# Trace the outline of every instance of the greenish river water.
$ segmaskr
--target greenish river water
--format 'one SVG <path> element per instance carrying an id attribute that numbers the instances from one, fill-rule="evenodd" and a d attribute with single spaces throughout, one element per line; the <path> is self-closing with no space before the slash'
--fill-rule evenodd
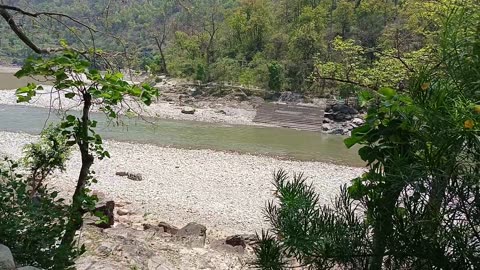
<path id="1" fill-rule="evenodd" d="M 124 141 L 153 144 L 157 145 L 191 149 L 207 149 L 274 156 L 290 159 L 309 161 L 320 161 L 353 166 L 360 166 L 364 164 L 358 157 L 356 149 L 347 149 L 343 143 L 345 137 L 336 135 L 328 135 L 315 132 L 301 131 L 291 129 L 235 125 L 227 125 L 188 121 L 157 119 L 148 119 L 148 123 L 142 119 L 122 119 L 125 125 L 116 125 L 108 122 L 102 113 L 94 113 L 93 118 L 100 122 L 97 130 L 104 138 Z M 53 111 L 50 115 L 48 109 L 23 106 L 0 105 L 0 131 L 23 132 L 37 135 L 45 125 L 46 121 L 55 122 L 60 119 Z M 10 89 L 21 86 L 19 82 L 7 82 L 3 80 L 0 73 L 0 89 Z M 12 75 L 7 81 L 11 81 Z"/>
<path id="2" fill-rule="evenodd" d="M 18 79 L 14 77 L 13 73 L 4 73 L 0 72 L 0 89 L 15 89 L 21 87 L 26 86 L 27 83 L 32 82 L 38 83 L 38 82 L 31 78 L 24 78 Z"/>

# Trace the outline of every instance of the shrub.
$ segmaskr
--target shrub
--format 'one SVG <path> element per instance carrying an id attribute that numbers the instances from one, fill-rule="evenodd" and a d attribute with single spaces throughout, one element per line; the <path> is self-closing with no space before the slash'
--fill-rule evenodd
<path id="1" fill-rule="evenodd" d="M 57 192 L 47 187 L 43 180 L 57 169 L 63 169 L 69 153 L 66 148 L 66 139 L 58 131 L 57 127 L 49 127 L 43 132 L 39 141 L 26 146 L 23 160 L 29 172 L 28 176 L 19 173 L 19 163 L 6 159 L 0 163 L 0 237 L 2 244 L 9 246 L 18 264 L 36 266 L 46 269 L 66 269 L 73 264 L 73 260 L 81 252 L 72 244 L 67 248 L 59 249 L 59 243 L 66 227 L 69 208 L 59 196 Z M 64 253 L 60 256 L 62 260 L 53 261 L 54 255 L 58 255 L 59 252 Z"/>
<path id="2" fill-rule="evenodd" d="M 390 88 L 383 88 L 376 92 L 362 92 L 361 97 L 362 104 L 368 104 L 368 112 L 365 124 L 353 130 L 351 137 L 345 140 L 346 146 L 360 145 L 359 155 L 367 164 L 368 171 L 352 181 L 348 188 L 342 188 L 340 194 L 332 206 L 321 206 L 318 202 L 319 197 L 300 175 L 289 182 L 283 172 L 275 174 L 275 183 L 278 201 L 267 204 L 266 215 L 272 227 L 272 233 L 262 235 L 257 250 L 257 265 L 264 269 L 285 269 L 285 262 L 291 262 L 314 269 L 477 269 L 480 265 L 480 114 L 477 109 L 480 90 L 480 56 L 471 53 L 479 50 L 479 7 L 466 9 L 459 9 L 449 15 L 440 37 L 440 64 L 420 70 L 408 81 L 407 93 L 400 93 Z"/>

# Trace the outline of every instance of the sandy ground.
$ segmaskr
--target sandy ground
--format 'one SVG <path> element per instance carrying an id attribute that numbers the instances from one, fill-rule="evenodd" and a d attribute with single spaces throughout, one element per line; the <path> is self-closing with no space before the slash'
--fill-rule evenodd
<path id="1" fill-rule="evenodd" d="M 119 201 L 131 202 L 137 214 L 154 216 L 158 219 L 180 226 L 193 221 L 206 225 L 209 229 L 232 233 L 252 233 L 267 227 L 262 212 L 266 202 L 273 198 L 272 173 L 281 168 L 291 172 L 304 172 L 320 193 L 322 203 L 329 203 L 334 195 L 338 193 L 338 187 L 362 173 L 362 169 L 340 166 L 317 162 L 304 162 L 280 160 L 268 157 L 245 155 L 204 150 L 190 150 L 167 148 L 149 145 L 108 141 L 104 144 L 113 158 L 95 162 L 93 168 L 99 181 L 91 189 L 105 193 L 106 197 Z M 24 144 L 36 140 L 35 136 L 19 133 L 0 132 L 0 155 L 6 154 L 14 158 L 20 157 Z M 80 160 L 79 154 L 75 151 L 68 163 L 66 173 L 57 173 L 49 184 L 58 188 L 67 196 L 72 192 L 76 181 Z M 143 174 L 143 181 L 138 182 L 114 175 L 117 170 Z"/>

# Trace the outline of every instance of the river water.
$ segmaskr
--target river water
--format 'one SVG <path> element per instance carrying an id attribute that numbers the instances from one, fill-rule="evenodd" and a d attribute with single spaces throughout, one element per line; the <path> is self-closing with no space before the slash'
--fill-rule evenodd
<path id="1" fill-rule="evenodd" d="M 131 119 L 124 117 L 119 125 L 107 121 L 104 115 L 96 112 L 92 117 L 100 123 L 96 131 L 107 139 L 112 139 L 120 141 L 126 141 L 192 149 L 207 149 L 273 156 L 297 160 L 320 161 L 353 166 L 363 166 L 362 162 L 358 157 L 356 149 L 347 149 L 343 143 L 345 137 L 291 129 L 235 125 L 228 125 L 188 121 L 157 119 Z M 47 122 L 59 122 L 59 117 L 55 112 L 51 112 L 47 109 L 27 106 L 0 105 L 0 131 L 23 132 L 34 134 L 38 134 Z M 0 89 L 10 89 L 22 86 L 27 80 L 20 82 L 10 75 L 0 74 Z"/>

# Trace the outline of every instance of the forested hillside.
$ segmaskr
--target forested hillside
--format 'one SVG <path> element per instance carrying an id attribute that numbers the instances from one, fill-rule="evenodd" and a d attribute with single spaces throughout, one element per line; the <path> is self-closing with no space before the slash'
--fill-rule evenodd
<path id="1" fill-rule="evenodd" d="M 418 62 L 424 63 L 429 59 L 428 52 L 435 42 L 430 36 L 437 31 L 438 11 L 447 7 L 449 1 L 393 0 L 378 1 L 372 0 L 145 0 L 102 1 L 88 0 L 52 0 L 14 1 L 5 1 L 32 12 L 47 11 L 67 14 L 90 26 L 97 31 L 90 33 L 87 28 L 68 20 L 39 17 L 35 20 L 16 14 L 26 32 L 30 34 L 37 43 L 47 47 L 56 45 L 61 38 L 78 47 L 92 47 L 121 54 L 128 52 L 130 61 L 118 60 L 119 67 L 128 63 L 134 68 L 205 81 L 228 81 L 278 90 L 306 91 L 326 96 L 334 89 L 340 89 L 344 96 L 353 91 L 351 87 L 342 87 L 341 80 L 362 87 L 377 88 L 384 85 L 397 87 Z M 0 26 L 2 33 L 0 41 L 0 61 L 7 63 L 19 63 L 32 52 L 9 30 L 7 22 L 1 21 Z"/>

